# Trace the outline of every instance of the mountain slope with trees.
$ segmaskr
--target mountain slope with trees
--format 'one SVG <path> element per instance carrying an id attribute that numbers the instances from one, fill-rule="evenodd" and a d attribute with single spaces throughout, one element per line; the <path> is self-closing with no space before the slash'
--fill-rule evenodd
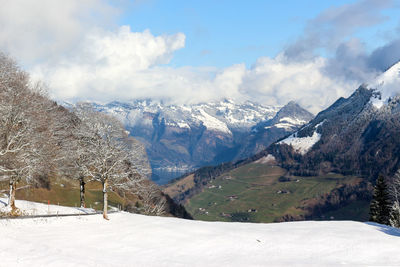
<path id="1" fill-rule="evenodd" d="M 380 76 L 371 85 L 363 84 L 348 98 L 340 98 L 327 109 L 322 111 L 307 124 L 294 133 L 287 136 L 276 142 L 263 151 L 247 159 L 223 164 L 213 167 L 201 168 L 181 180 L 177 180 L 166 187 L 165 191 L 171 193 L 178 202 L 186 203 L 196 196 L 203 193 L 213 180 L 226 175 L 231 171 L 253 163 L 263 158 L 273 158 L 277 165 L 287 171 L 287 176 L 313 177 L 330 174 L 359 176 L 363 180 L 353 189 L 355 196 L 360 188 L 367 189 L 362 198 L 367 199 L 372 197 L 372 185 L 380 174 L 390 179 L 400 167 L 400 104 L 400 63 L 393 66 Z M 332 192 L 331 199 L 336 199 L 335 192 Z M 182 183 L 191 179 L 192 183 Z M 331 204 L 327 203 L 326 208 Z M 351 195 L 351 190 L 347 193 Z"/>
<path id="2" fill-rule="evenodd" d="M 354 174 L 361 175 L 373 182 L 380 174 L 391 177 L 400 167 L 400 137 L 398 133 L 400 129 L 400 63 L 398 63 L 376 78 L 377 82 L 361 85 L 349 98 L 341 98 L 327 109 L 319 113 L 310 123 L 303 127 L 292 136 L 273 145 L 268 149 L 269 153 L 273 154 L 282 165 L 293 173 L 304 175 L 316 175 L 332 171 L 347 174 Z M 308 150 L 301 155 L 296 150 L 295 140 L 299 143 L 303 142 L 314 135 L 319 136 Z M 388 92 L 390 87 L 390 95 Z"/>
<path id="3" fill-rule="evenodd" d="M 65 184 L 79 184 L 80 198 L 80 205 L 85 207 L 85 183 L 94 181 L 102 184 L 103 216 L 107 220 L 108 192 L 111 190 L 115 196 L 123 199 L 128 196 L 133 202 L 127 209 L 148 214 L 161 214 L 171 212 L 185 213 L 184 209 L 171 202 L 169 198 L 162 193 L 158 187 L 148 179 L 151 173 L 145 150 L 139 142 L 128 135 L 122 124 L 116 119 L 108 115 L 97 112 L 86 105 L 77 105 L 76 110 L 70 111 L 58 105 L 47 97 L 43 85 L 39 84 L 32 85 L 28 74 L 22 70 L 14 61 L 0 52 L 0 185 L 3 192 L 7 191 L 8 205 L 0 213 L 17 217 L 21 213 L 15 203 L 15 197 L 20 185 L 25 189 L 46 188 L 55 201 L 58 196 L 54 193 L 68 195 L 73 186 L 50 193 L 51 187 L 63 179 Z"/>

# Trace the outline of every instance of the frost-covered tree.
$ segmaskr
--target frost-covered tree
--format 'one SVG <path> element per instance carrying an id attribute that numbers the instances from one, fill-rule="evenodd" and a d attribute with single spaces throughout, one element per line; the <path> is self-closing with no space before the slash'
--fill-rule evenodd
<path id="1" fill-rule="evenodd" d="M 391 208 L 390 217 L 389 221 L 391 226 L 394 227 L 400 228 L 400 207 L 399 202 L 395 201 Z"/>
<path id="2" fill-rule="evenodd" d="M 389 221 L 391 208 L 391 203 L 387 185 L 384 178 L 381 174 L 376 181 L 376 184 L 374 188 L 373 198 L 371 202 L 370 209 L 370 221 L 375 222 L 382 224 L 389 225 Z"/>
<path id="3" fill-rule="evenodd" d="M 140 158 L 142 154 L 128 138 L 128 134 L 121 123 L 114 117 L 94 111 L 91 106 L 84 104 L 78 104 L 75 111 L 80 121 L 80 125 L 76 134 L 78 145 L 80 149 L 76 164 L 82 175 L 90 180 L 101 182 L 103 187 L 103 218 L 108 219 L 107 211 L 108 203 L 108 192 L 109 188 L 117 188 L 128 189 L 133 187 L 138 183 L 146 178 L 145 176 L 147 172 L 146 167 L 141 164 Z"/>
<path id="4" fill-rule="evenodd" d="M 390 188 L 390 195 L 393 203 L 391 207 L 390 218 L 389 222 L 391 226 L 395 227 L 400 228 L 400 170 L 398 170 L 393 177 L 392 180 Z"/>
<path id="5" fill-rule="evenodd" d="M 46 153 L 44 151 L 49 148 L 44 141 L 47 136 L 47 120 L 44 109 L 45 105 L 43 104 L 44 98 L 31 86 L 28 74 L 21 70 L 13 60 L 1 53 L 0 54 L 0 179 L 9 181 L 10 188 L 8 206 L 11 208 L 12 212 L 16 212 L 15 201 L 15 194 L 18 181 L 24 181 L 28 183 L 33 181 L 35 176 L 44 165 L 43 164 Z"/>
<path id="6" fill-rule="evenodd" d="M 154 215 L 158 216 L 165 213 L 166 205 L 166 199 L 162 194 L 158 186 L 153 183 L 149 181 L 145 181 L 142 183 L 136 185 L 133 192 L 138 195 L 141 201 L 140 206 L 136 207 L 137 211 L 144 214 L 150 215 Z"/>
<path id="7" fill-rule="evenodd" d="M 64 123 L 63 135 L 64 137 L 60 143 L 61 151 L 60 150 L 61 157 L 58 165 L 59 171 L 62 176 L 79 182 L 80 194 L 80 207 L 86 207 L 85 200 L 85 188 L 87 171 L 86 168 L 90 164 L 88 156 L 89 156 L 89 150 L 85 140 L 92 134 L 89 130 L 87 126 L 82 123 L 74 113 L 70 113 L 68 117 L 70 117 L 69 121 Z"/>
<path id="8" fill-rule="evenodd" d="M 54 126 L 57 137 L 56 139 L 59 140 L 59 157 L 57 163 L 58 172 L 64 177 L 74 180 L 78 180 L 80 185 L 80 206 L 85 208 L 85 183 L 86 185 L 85 177 L 86 173 L 84 168 L 87 161 L 88 153 L 86 153 L 86 149 L 83 145 L 82 137 L 91 135 L 89 132 L 84 133 L 82 129 L 82 123 L 76 114 L 61 107 L 58 113 L 61 113 L 57 122 Z"/>

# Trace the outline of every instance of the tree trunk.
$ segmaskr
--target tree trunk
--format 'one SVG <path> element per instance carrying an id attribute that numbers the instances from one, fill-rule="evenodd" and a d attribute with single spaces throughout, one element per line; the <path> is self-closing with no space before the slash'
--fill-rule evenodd
<path id="1" fill-rule="evenodd" d="M 108 179 L 105 179 L 103 182 L 103 201 L 104 199 L 103 206 L 103 218 L 107 220 L 109 220 L 107 213 L 108 201 L 108 195 L 107 191 L 108 183 Z"/>
<path id="2" fill-rule="evenodd" d="M 86 207 L 85 202 L 85 185 L 84 178 L 82 177 L 80 177 L 80 205 L 83 209 L 84 208 Z"/>
<path id="3" fill-rule="evenodd" d="M 8 202 L 8 206 L 10 206 L 13 212 L 14 211 L 16 210 L 15 201 L 16 185 L 16 181 L 10 180 L 9 184 L 10 186 L 9 198 Z"/>

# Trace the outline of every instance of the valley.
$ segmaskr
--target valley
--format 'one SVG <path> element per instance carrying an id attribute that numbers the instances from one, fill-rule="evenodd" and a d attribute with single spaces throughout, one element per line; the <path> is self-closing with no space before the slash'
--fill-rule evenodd
<path id="1" fill-rule="evenodd" d="M 340 98 L 329 107 L 316 115 L 311 121 L 292 133 L 273 143 L 264 150 L 243 160 L 229 162 L 211 167 L 205 167 L 167 185 L 164 191 L 178 202 L 183 204 L 196 219 L 207 220 L 269 222 L 300 220 L 348 219 L 363 221 L 369 219 L 369 205 L 373 190 L 372 186 L 379 175 L 386 175 L 389 185 L 393 187 L 391 179 L 399 168 L 400 142 L 398 132 L 400 128 L 399 113 L 399 96 L 388 96 L 388 88 L 395 88 L 399 83 L 400 62 L 372 81 L 371 85 L 363 84 L 347 98 Z"/>
<path id="2" fill-rule="evenodd" d="M 81 0 L 56 1 L 44 0 L 2 0 L 0 11 L 0 267 L 27 266 L 115 267 L 134 266 L 245 267 L 262 266 L 400 266 L 400 84 L 400 0 L 216 1 L 171 1 L 135 0 L 131 1 Z"/>
<path id="3" fill-rule="evenodd" d="M 313 177 L 287 176 L 288 172 L 274 163 L 266 163 L 261 160 L 248 164 L 225 173 L 211 180 L 203 187 L 202 191 L 196 194 L 184 202 L 185 207 L 195 219 L 210 221 L 270 222 L 311 219 L 316 220 L 347 219 L 363 221 L 368 219 L 369 206 L 370 198 L 367 190 L 358 196 L 354 196 L 346 201 L 338 197 L 337 202 L 330 205 L 327 199 L 335 194 L 335 190 L 359 186 L 363 179 L 355 176 L 345 176 L 333 173 Z M 173 187 L 185 190 L 194 185 L 190 180 L 190 176 L 164 190 L 174 196 Z M 351 207 L 352 213 L 344 212 Z M 186 179 L 186 185 L 182 183 Z"/>

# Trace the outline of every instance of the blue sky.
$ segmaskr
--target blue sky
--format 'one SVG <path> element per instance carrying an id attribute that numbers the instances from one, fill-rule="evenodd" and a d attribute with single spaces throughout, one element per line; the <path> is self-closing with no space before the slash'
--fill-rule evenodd
<path id="1" fill-rule="evenodd" d="M 251 100 L 266 105 L 283 105 L 292 100 L 315 113 L 328 106 L 340 97 L 347 97 L 362 83 L 368 83 L 390 66 L 400 60 L 400 0 L 336 0 L 236 1 L 216 0 L 212 1 L 102 0 L 71 0 L 65 1 L 43 0 L 0 0 L 0 50 L 15 58 L 23 68 L 30 73 L 33 81 L 40 81 L 47 85 L 50 96 L 58 101 L 87 101 L 108 102 L 116 100 L 127 101 L 140 98 L 177 104 L 187 104 L 221 100 L 228 98 L 240 102 Z"/>
<path id="2" fill-rule="evenodd" d="M 305 0 L 263 1 L 259 0 L 251 1 L 228 1 L 224 0 L 210 1 L 163 1 L 149 0 L 130 5 L 124 12 L 118 23 L 130 25 L 134 31 L 142 31 L 148 28 L 154 34 L 158 35 L 182 32 L 187 36 L 185 48 L 177 52 L 170 64 L 174 66 L 206 66 L 226 67 L 236 63 L 244 62 L 249 66 L 262 56 L 274 57 L 280 52 L 291 42 L 301 35 L 307 22 L 328 8 L 337 7 L 358 1 L 333 0 Z M 386 21 L 374 27 L 368 27 L 360 30 L 354 35 L 364 40 L 370 50 L 383 44 L 394 29 L 398 26 L 400 19 L 400 9 L 388 9 L 381 12 L 388 17 Z"/>

